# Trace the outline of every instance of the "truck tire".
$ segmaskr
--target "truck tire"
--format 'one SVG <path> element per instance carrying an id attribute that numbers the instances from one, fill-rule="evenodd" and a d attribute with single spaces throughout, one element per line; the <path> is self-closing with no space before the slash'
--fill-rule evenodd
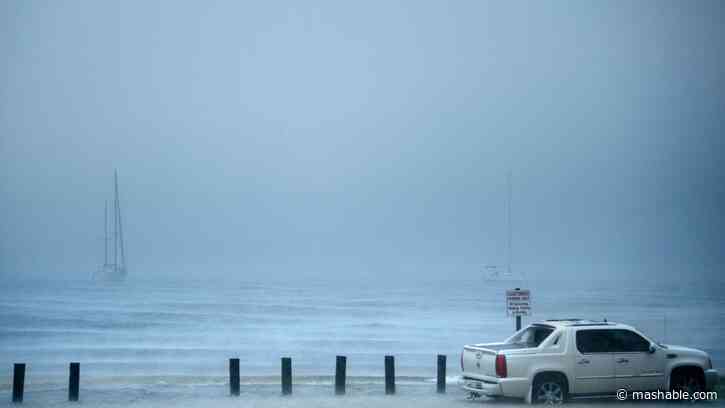
<path id="1" fill-rule="evenodd" d="M 567 386 L 566 381 L 562 379 L 560 375 L 552 374 L 546 374 L 537 376 L 532 388 L 532 403 L 535 404 L 560 405 L 567 401 Z"/>
<path id="2" fill-rule="evenodd" d="M 677 369 L 673 374 L 671 381 L 671 390 L 687 391 L 691 395 L 695 392 L 704 391 L 705 386 L 703 373 L 699 369 L 687 367 L 685 368 Z"/>

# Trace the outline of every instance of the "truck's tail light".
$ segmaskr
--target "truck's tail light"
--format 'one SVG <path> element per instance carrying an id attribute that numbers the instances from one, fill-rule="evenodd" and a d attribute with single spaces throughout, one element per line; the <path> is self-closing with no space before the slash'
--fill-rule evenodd
<path id="1" fill-rule="evenodd" d="M 464 371 L 463 356 L 464 352 L 463 351 L 461 352 L 460 361 L 461 371 Z"/>
<path id="2" fill-rule="evenodd" d="M 495 364 L 495 368 L 496 376 L 500 378 L 504 378 L 507 377 L 507 368 L 506 359 L 505 355 L 500 354 L 496 356 Z"/>

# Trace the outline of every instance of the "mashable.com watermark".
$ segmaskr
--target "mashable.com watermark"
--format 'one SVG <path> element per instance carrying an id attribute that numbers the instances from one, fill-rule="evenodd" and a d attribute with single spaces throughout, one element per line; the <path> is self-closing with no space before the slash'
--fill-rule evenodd
<path id="1" fill-rule="evenodd" d="M 618 389 L 616 393 L 616 398 L 621 401 L 630 400 L 659 401 L 685 401 L 708 400 L 718 400 L 717 392 L 713 391 L 700 391 L 690 392 L 681 390 L 663 391 L 629 391 L 625 389 Z"/>

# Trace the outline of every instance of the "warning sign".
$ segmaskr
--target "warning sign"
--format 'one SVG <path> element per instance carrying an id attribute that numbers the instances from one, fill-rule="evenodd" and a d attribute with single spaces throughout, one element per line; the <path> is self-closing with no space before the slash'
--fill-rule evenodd
<path id="1" fill-rule="evenodd" d="M 507 316 L 531 316 L 531 303 L 530 290 L 513 289 L 515 290 L 506 290 L 506 312 Z"/>

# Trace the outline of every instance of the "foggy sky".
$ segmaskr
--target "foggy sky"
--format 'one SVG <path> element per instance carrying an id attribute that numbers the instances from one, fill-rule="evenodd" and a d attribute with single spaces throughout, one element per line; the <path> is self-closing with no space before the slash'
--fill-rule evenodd
<path id="1" fill-rule="evenodd" d="M 718 275 L 725 260 L 724 132 L 725 128 L 725 6 L 720 1 L 556 2 L 351 2 L 11 1 L 0 2 L 0 247 L 0 276 L 86 278 L 102 263 L 103 202 L 111 197 L 113 169 L 118 169 L 130 276 L 134 277 L 281 276 L 426 276 L 447 273 L 478 275 L 483 264 L 500 264 L 506 261 L 506 173 L 512 172 L 513 265 L 530 275 L 613 272 L 647 277 L 665 271 L 695 271 L 706 276 Z"/>

